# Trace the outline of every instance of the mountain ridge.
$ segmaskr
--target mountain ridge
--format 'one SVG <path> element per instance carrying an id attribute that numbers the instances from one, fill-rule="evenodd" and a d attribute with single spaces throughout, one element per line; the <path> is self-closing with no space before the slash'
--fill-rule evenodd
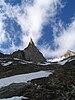
<path id="1" fill-rule="evenodd" d="M 65 54 L 63 56 L 67 58 L 73 56 L 75 56 L 75 52 L 70 50 L 67 50 Z"/>
<path id="2" fill-rule="evenodd" d="M 6 54 L 0 53 L 0 59 L 1 57 L 12 58 L 17 58 L 28 61 L 32 61 L 36 63 L 39 62 L 46 62 L 46 60 L 42 53 L 38 50 L 34 43 L 32 39 L 30 39 L 30 41 L 28 45 L 24 50 L 20 50 L 16 51 L 11 54 Z"/>

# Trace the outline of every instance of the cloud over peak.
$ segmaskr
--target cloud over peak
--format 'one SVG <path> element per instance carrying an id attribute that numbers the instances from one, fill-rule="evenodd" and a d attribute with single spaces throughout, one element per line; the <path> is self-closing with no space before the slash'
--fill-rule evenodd
<path id="1" fill-rule="evenodd" d="M 49 47 L 51 46 L 46 46 L 48 47 L 44 46 L 42 47 L 41 50 L 43 52 L 44 56 L 48 58 L 51 57 L 57 57 L 61 56 L 68 50 L 70 50 L 75 51 L 75 20 L 73 17 L 71 23 L 69 23 L 66 27 L 65 29 L 65 27 L 62 23 L 62 21 L 60 21 L 56 24 L 58 25 L 53 26 L 54 37 L 54 41 L 55 49 L 53 50 Z M 58 35 L 56 34 L 58 31 Z"/>
<path id="2" fill-rule="evenodd" d="M 58 19 L 58 22 L 57 22 L 55 17 L 59 10 L 58 11 L 58 7 L 60 10 L 63 6 L 64 7 L 61 3 L 61 0 L 21 0 L 20 6 L 19 4 L 11 5 L 11 3 L 4 2 L 6 1 L 4 0 L 0 0 L 0 50 L 1 50 L 5 53 L 9 53 L 19 49 L 24 49 L 27 45 L 30 39 L 30 36 L 41 51 L 43 53 L 45 57 L 50 58 L 48 57 L 53 57 L 62 55 L 66 50 L 75 50 L 75 20 L 74 18 L 70 18 L 73 20 L 67 25 L 65 25 L 61 19 Z M 42 30 L 45 25 L 49 23 L 50 22 L 52 30 L 53 28 L 53 33 L 49 33 L 53 36 L 53 42 L 54 50 L 49 44 L 51 43 L 46 44 L 44 43 L 40 45 L 38 45 L 38 40 L 42 38 L 43 34 Z M 11 24 L 9 24 L 9 22 L 8 20 L 6 24 L 5 21 L 5 20 L 9 19 L 10 19 L 10 23 L 13 23 Z M 4 44 L 5 46 L 6 47 L 6 43 L 8 43 L 8 47 L 9 48 L 4 48 Z M 6 27 L 7 25 L 8 24 L 8 27 Z M 10 28 L 9 25 L 11 26 Z M 9 30 L 11 31 L 6 31 Z M 14 3 L 14 0 L 13 1 Z"/>
<path id="3" fill-rule="evenodd" d="M 8 40 L 12 42 L 10 42 L 11 44 L 11 49 L 9 46 L 9 53 L 12 48 L 14 49 L 12 50 L 21 49 L 22 49 L 26 47 L 29 41 L 30 37 L 34 40 L 35 44 L 37 45 L 38 40 L 40 39 L 43 34 L 42 33 L 43 24 L 44 26 L 48 21 L 49 19 L 50 21 L 50 18 L 55 16 L 57 8 L 57 4 L 58 5 L 60 4 L 60 0 L 33 0 L 33 2 L 32 3 L 27 0 L 26 1 L 22 0 L 21 5 L 16 5 L 12 6 L 10 3 L 6 3 L 5 0 L 1 0 L 0 3 L 0 8 L 2 12 L 0 12 L 1 17 L 2 16 L 0 20 L 1 26 L 0 24 L 1 33 L 0 31 L 1 36 L 0 43 L 1 45 L 5 40 L 9 41 Z M 7 18 L 7 17 L 11 19 L 14 19 L 21 28 L 21 34 L 20 39 L 22 42 L 22 43 L 19 47 L 15 46 L 15 41 L 12 41 L 16 39 L 11 40 L 13 39 L 10 37 L 10 33 L 5 31 L 6 25 L 3 20 L 5 19 L 3 18 Z M 13 29 L 15 28 L 12 25 Z M 14 36 L 16 33 L 14 34 L 13 32 Z M 7 33 L 7 38 L 6 36 Z M 3 49 L 2 47 L 1 49 Z M 8 23 L 9 25 L 9 22 Z M 5 53 L 5 50 L 4 51 Z"/>

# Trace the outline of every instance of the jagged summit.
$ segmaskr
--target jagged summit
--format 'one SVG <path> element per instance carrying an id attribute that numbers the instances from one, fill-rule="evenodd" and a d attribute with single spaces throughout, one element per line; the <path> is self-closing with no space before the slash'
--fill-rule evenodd
<path id="1" fill-rule="evenodd" d="M 67 57 L 75 56 L 75 52 L 68 50 L 67 51 L 64 55 L 64 57 L 69 58 Z"/>
<path id="2" fill-rule="evenodd" d="M 49 59 L 46 61 L 51 62 L 58 62 L 63 61 L 66 59 L 74 57 L 75 59 L 75 52 L 68 50 L 61 56 L 53 59 Z M 67 61 L 65 61 L 65 62 L 66 62 Z"/>
<path id="3" fill-rule="evenodd" d="M 32 38 L 31 37 L 29 43 L 27 47 L 35 47 L 35 45 Z"/>
<path id="4" fill-rule="evenodd" d="M 34 45 L 34 43 L 31 37 L 30 40 L 29 44 Z"/>
<path id="5" fill-rule="evenodd" d="M 23 49 L 25 50 L 20 50 L 16 51 L 11 54 L 7 55 L 5 55 L 1 53 L 0 54 L 0 59 L 1 57 L 8 58 L 17 58 L 28 61 L 37 62 L 35 63 L 41 62 L 45 62 L 46 60 L 41 52 L 38 50 L 33 41 L 31 37 L 30 40 L 30 41 L 27 47 L 28 48 Z"/>
<path id="6" fill-rule="evenodd" d="M 31 37 L 30 40 L 30 41 L 27 47 L 21 52 L 22 54 L 21 59 L 22 58 L 23 58 L 28 61 L 32 61 L 37 63 L 38 62 L 45 62 L 46 60 L 41 52 L 38 50 L 33 41 Z M 24 53 L 22 53 L 22 52 L 23 52 Z M 22 57 L 22 56 L 23 56 L 24 57 Z"/>
<path id="7" fill-rule="evenodd" d="M 40 62 L 45 62 L 46 60 L 43 56 L 43 54 L 38 50 L 33 41 L 31 37 L 30 40 L 28 47 L 27 45 L 27 48 L 23 49 L 25 50 L 23 51 L 25 55 L 25 59 L 29 61 Z"/>

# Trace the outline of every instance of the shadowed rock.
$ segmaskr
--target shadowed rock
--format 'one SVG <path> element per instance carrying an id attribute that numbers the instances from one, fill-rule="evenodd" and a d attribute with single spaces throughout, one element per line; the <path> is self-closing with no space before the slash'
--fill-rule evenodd
<path id="1" fill-rule="evenodd" d="M 43 56 L 43 55 L 37 48 L 32 40 L 33 39 L 31 39 L 27 48 L 24 49 L 24 55 L 26 60 L 36 62 L 45 62 L 46 60 Z"/>

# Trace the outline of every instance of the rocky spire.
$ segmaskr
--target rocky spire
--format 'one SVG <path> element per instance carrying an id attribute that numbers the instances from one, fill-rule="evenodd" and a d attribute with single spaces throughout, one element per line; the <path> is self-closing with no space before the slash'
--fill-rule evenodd
<path id="1" fill-rule="evenodd" d="M 38 50 L 33 41 L 31 37 L 30 40 L 28 47 L 27 45 L 27 49 L 26 47 L 23 52 L 24 52 L 25 60 L 32 61 L 37 63 L 38 62 L 45 62 L 46 60 L 41 52 Z"/>
<path id="2" fill-rule="evenodd" d="M 33 40 L 32 39 L 31 37 L 30 40 L 29 44 L 34 44 Z"/>
<path id="3" fill-rule="evenodd" d="M 46 60 L 43 55 L 38 49 L 35 45 L 31 37 L 30 40 L 30 41 L 27 47 L 23 50 L 19 50 L 10 55 L 10 59 L 12 57 L 13 58 L 17 58 L 29 61 L 35 62 L 36 63 L 41 62 L 45 62 Z"/>
<path id="4" fill-rule="evenodd" d="M 28 45 L 28 47 L 31 46 L 35 46 L 34 42 L 33 41 L 31 37 Z"/>

